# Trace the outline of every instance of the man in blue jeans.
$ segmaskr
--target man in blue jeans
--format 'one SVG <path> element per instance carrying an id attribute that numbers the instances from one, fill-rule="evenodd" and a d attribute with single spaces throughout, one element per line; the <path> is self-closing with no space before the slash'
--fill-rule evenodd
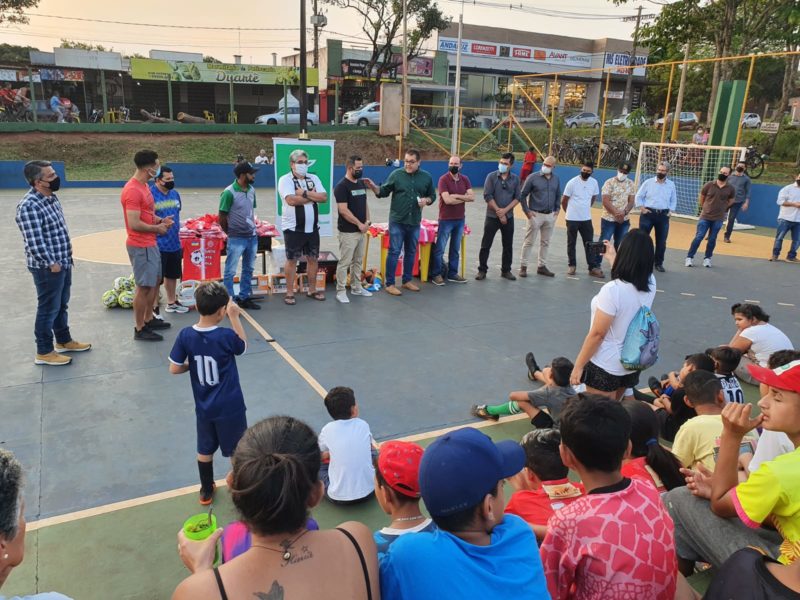
<path id="1" fill-rule="evenodd" d="M 669 168 L 667 163 L 662 162 L 657 165 L 656 176 L 645 181 L 641 186 L 635 197 L 635 206 L 642 209 L 638 227 L 649 234 L 655 228 L 655 269 L 660 272 L 665 272 L 663 265 L 669 228 L 669 217 L 675 210 L 677 206 L 677 195 L 674 183 L 667 178 Z"/>
<path id="2" fill-rule="evenodd" d="M 725 215 L 735 201 L 736 191 L 727 181 L 731 171 L 730 167 L 724 166 L 720 170 L 716 181 L 706 183 L 701 190 L 699 202 L 701 209 L 695 237 L 691 243 L 685 262 L 685 267 L 692 267 L 694 257 L 704 237 L 708 234 L 703 266 L 707 268 L 711 268 L 711 260 L 716 244 L 717 237 L 722 227 Z"/>
<path id="3" fill-rule="evenodd" d="M 445 285 L 445 280 L 457 283 L 466 283 L 466 279 L 459 274 L 459 256 L 465 221 L 465 202 L 474 202 L 474 193 L 469 179 L 461 173 L 461 157 L 452 155 L 449 160 L 448 172 L 440 177 L 438 184 L 438 190 L 440 198 L 438 228 L 431 269 L 431 282 L 438 286 Z M 447 270 L 443 273 L 443 257 L 449 239 L 450 243 Z"/>
<path id="4" fill-rule="evenodd" d="M 792 242 L 786 260 L 793 262 L 798 262 L 797 253 L 800 246 L 800 173 L 797 173 L 794 184 L 788 185 L 781 189 L 778 195 L 777 203 L 780 207 L 776 237 L 770 261 L 778 261 L 784 238 L 791 230 L 792 236 Z"/>
<path id="5" fill-rule="evenodd" d="M 16 223 L 22 233 L 28 268 L 33 277 L 37 292 L 38 304 L 34 330 L 37 349 L 34 362 L 40 365 L 61 366 L 70 364 L 72 359 L 62 353 L 87 351 L 91 349 L 91 344 L 78 342 L 72 339 L 68 323 L 68 304 L 70 296 L 73 263 L 71 242 L 60 202 L 55 194 L 60 186 L 60 179 L 49 161 L 29 161 L 24 168 L 24 177 L 31 187 L 16 209 Z M 54 346 L 53 335 L 57 341 Z"/>
<path id="6" fill-rule="evenodd" d="M 254 187 L 255 173 L 261 168 L 246 161 L 236 163 L 234 170 L 236 180 L 222 192 L 219 207 L 219 221 L 222 228 L 228 235 L 224 276 L 224 284 L 229 294 L 240 307 L 259 311 L 260 307 L 251 297 L 252 290 L 251 283 L 258 246 L 254 209 L 256 205 L 256 196 Z M 240 258 L 242 262 L 239 295 L 234 294 L 233 281 Z"/>
<path id="7" fill-rule="evenodd" d="M 419 150 L 408 149 L 404 157 L 404 167 L 393 171 L 385 183 L 380 187 L 376 197 L 386 197 L 392 195 L 389 218 L 390 246 L 386 262 L 385 275 L 386 292 L 395 297 L 403 294 L 395 284 L 395 278 L 397 263 L 402 248 L 404 253 L 402 287 L 410 291 L 419 292 L 421 288 L 412 282 L 414 264 L 419 236 L 422 208 L 430 205 L 435 201 L 436 191 L 430 174 L 420 168 L 421 163 Z"/>

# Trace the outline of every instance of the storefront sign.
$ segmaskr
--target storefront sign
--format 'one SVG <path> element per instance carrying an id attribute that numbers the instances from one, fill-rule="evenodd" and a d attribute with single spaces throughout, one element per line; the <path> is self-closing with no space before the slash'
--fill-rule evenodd
<path id="1" fill-rule="evenodd" d="M 239 64 L 172 61 L 153 59 L 131 58 L 130 65 L 132 79 L 173 81 L 181 82 L 224 83 L 259 85 L 299 85 L 300 73 L 299 68 L 281 66 L 243 65 Z M 307 86 L 318 86 L 318 70 L 310 68 L 307 71 Z"/>
<path id="2" fill-rule="evenodd" d="M 378 68 L 376 64 L 369 68 L 369 61 L 363 60 L 350 59 L 341 61 L 342 77 L 371 79 L 377 76 Z M 382 73 L 382 79 L 387 80 L 395 80 L 397 77 L 397 70 L 396 65 L 386 66 Z"/>
<path id="3" fill-rule="evenodd" d="M 462 54 L 516 59 L 534 63 L 539 62 L 552 65 L 591 68 L 592 54 L 567 50 L 496 43 L 472 40 L 462 40 Z M 456 53 L 458 42 L 456 38 L 440 37 L 438 41 L 438 50 L 450 53 Z"/>
<path id="4" fill-rule="evenodd" d="M 628 67 L 630 63 L 630 57 L 628 53 L 605 53 L 605 67 L 615 74 L 620 74 L 627 75 L 629 71 Z M 646 65 L 648 60 L 647 56 L 636 55 L 636 66 L 633 70 L 634 76 L 639 76 L 644 77 L 646 74 L 646 68 L 637 65 Z"/>
<path id="5" fill-rule="evenodd" d="M 80 70 L 52 68 L 41 68 L 39 71 L 42 81 L 84 81 L 84 73 Z"/>
<path id="6" fill-rule="evenodd" d="M 624 97 L 624 91 L 620 90 L 621 91 L 612 91 L 608 90 L 604 93 L 604 97 L 610 99 L 623 99 Z"/>
<path id="7" fill-rule="evenodd" d="M 414 78 L 421 78 L 432 79 L 434 74 L 434 59 L 427 57 L 416 57 L 408 60 L 408 76 Z M 396 64 L 398 76 L 402 76 L 402 55 L 398 54 L 392 54 L 392 61 Z"/>
<path id="8" fill-rule="evenodd" d="M 18 81 L 17 76 L 17 71 L 8 69 L 0 69 L 0 81 L 7 81 L 14 82 Z"/>

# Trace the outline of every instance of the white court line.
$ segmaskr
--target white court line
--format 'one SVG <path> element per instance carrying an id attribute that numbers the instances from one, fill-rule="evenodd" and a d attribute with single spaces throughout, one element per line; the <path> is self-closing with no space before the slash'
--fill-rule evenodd
<path id="1" fill-rule="evenodd" d="M 790 307 L 795 307 L 795 304 L 791 303 L 785 303 L 779 302 L 777 303 L 779 306 Z"/>
<path id="2" fill-rule="evenodd" d="M 571 276 L 566 276 L 566 279 L 569 279 L 579 281 L 580 279 L 579 277 Z"/>
<path id="3" fill-rule="evenodd" d="M 693 293 L 681 292 L 680 295 L 690 297 L 694 297 L 697 295 Z"/>
<path id="4" fill-rule="evenodd" d="M 758 304 L 762 303 L 759 300 L 745 299 L 745 303 L 749 303 Z"/>
<path id="5" fill-rule="evenodd" d="M 728 300 L 728 298 L 727 297 L 719 296 L 712 296 L 712 299 L 724 300 Z"/>

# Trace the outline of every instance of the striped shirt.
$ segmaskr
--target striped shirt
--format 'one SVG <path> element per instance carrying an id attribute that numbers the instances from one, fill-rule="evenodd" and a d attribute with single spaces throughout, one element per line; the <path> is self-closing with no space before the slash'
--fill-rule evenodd
<path id="1" fill-rule="evenodd" d="M 47 268 L 54 264 L 58 264 L 63 268 L 68 268 L 73 264 L 72 253 L 72 245 L 60 202 L 55 194 L 48 197 L 31 188 L 17 206 L 15 220 L 22 234 L 28 267 L 32 269 Z"/>
<path id="2" fill-rule="evenodd" d="M 277 189 L 282 202 L 282 211 L 280 225 L 282 231 L 290 230 L 299 233 L 312 233 L 319 229 L 319 202 L 308 202 L 302 205 L 290 206 L 285 199 L 288 195 L 302 195 L 304 191 L 327 193 L 318 175 L 310 173 L 303 177 L 295 177 L 291 171 L 279 179 Z"/>

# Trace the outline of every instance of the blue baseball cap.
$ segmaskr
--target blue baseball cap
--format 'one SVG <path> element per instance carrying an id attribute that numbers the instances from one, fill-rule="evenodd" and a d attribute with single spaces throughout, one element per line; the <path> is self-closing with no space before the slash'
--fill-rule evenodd
<path id="1" fill-rule="evenodd" d="M 485 434 L 474 428 L 463 428 L 448 433 L 440 437 L 425 450 L 419 469 L 420 494 L 431 516 L 448 516 L 477 505 L 483 500 L 486 494 L 494 490 L 500 480 L 517 474 L 525 466 L 525 452 L 516 441 L 508 440 L 495 443 Z"/>

